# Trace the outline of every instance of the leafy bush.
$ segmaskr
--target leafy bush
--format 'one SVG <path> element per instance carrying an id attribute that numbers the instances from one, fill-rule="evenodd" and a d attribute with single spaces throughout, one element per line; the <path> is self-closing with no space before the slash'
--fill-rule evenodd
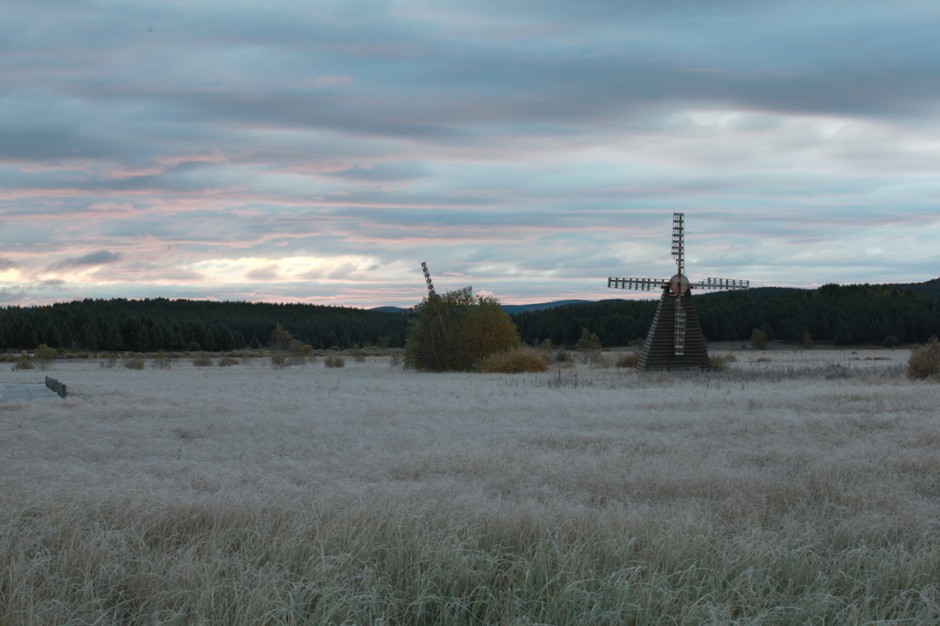
<path id="1" fill-rule="evenodd" d="M 324 358 L 324 365 L 328 368 L 341 368 L 345 367 L 345 361 L 343 357 L 339 355 L 330 355 Z"/>
<path id="2" fill-rule="evenodd" d="M 906 374 L 909 379 L 922 379 L 940 380 L 940 342 L 937 337 L 933 337 L 923 346 L 914 351 L 909 358 Z"/>
<path id="3" fill-rule="evenodd" d="M 438 371 L 469 371 L 490 355 L 511 350 L 519 346 L 520 342 L 518 331 L 514 323 L 501 307 L 497 299 L 484 296 L 474 296 L 469 287 L 442 295 L 432 292 L 422 301 L 417 318 L 410 324 L 405 349 L 405 365 L 416 369 Z"/>
<path id="4" fill-rule="evenodd" d="M 193 366 L 200 367 L 207 367 L 213 365 L 212 360 L 210 356 L 204 353 L 200 353 L 194 358 L 192 362 Z"/>
<path id="5" fill-rule="evenodd" d="M 479 364 L 478 368 L 481 372 L 492 373 L 509 373 L 538 372 L 547 371 L 549 364 L 549 358 L 542 353 L 530 348 L 519 348 L 509 351 L 493 354 L 483 359 Z"/>
<path id="6" fill-rule="evenodd" d="M 763 350 L 767 348 L 768 337 L 766 333 L 759 329 L 756 328 L 752 330 L 751 339 L 752 346 L 756 349 Z"/>

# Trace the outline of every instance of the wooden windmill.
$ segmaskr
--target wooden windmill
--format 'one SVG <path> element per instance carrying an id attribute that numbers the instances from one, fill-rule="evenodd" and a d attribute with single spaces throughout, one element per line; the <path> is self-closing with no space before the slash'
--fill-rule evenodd
<path id="1" fill-rule="evenodd" d="M 714 290 L 743 290 L 749 288 L 749 281 L 728 279 L 710 278 L 694 283 L 690 282 L 684 273 L 684 213 L 673 213 L 672 255 L 677 264 L 677 273 L 669 279 L 637 278 L 608 278 L 608 288 L 648 290 L 659 287 L 664 291 L 658 305 L 637 366 L 640 370 L 655 369 L 708 368 L 709 364 L 706 342 L 692 301 L 691 288 Z"/>

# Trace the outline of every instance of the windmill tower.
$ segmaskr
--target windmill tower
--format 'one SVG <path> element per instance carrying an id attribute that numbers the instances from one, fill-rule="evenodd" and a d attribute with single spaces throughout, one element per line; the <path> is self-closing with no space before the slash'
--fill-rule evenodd
<path id="1" fill-rule="evenodd" d="M 690 282 L 684 273 L 684 213 L 673 213 L 672 255 L 677 264 L 677 273 L 669 279 L 635 278 L 608 278 L 608 287 L 649 291 L 654 288 L 660 288 L 664 291 L 658 305 L 637 366 L 640 370 L 655 369 L 709 368 L 709 361 L 705 339 L 691 298 L 691 288 L 714 290 L 743 290 L 749 288 L 749 281 L 728 279 L 710 278 L 694 283 Z"/>

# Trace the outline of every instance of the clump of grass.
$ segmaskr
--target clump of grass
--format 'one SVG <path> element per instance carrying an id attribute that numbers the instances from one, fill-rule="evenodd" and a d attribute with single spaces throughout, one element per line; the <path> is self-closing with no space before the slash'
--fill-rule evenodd
<path id="1" fill-rule="evenodd" d="M 737 358 L 733 354 L 729 353 L 724 355 L 709 355 L 709 368 L 714 371 L 723 371 L 727 369 L 729 364 L 737 361 Z"/>
<path id="2" fill-rule="evenodd" d="M 489 373 L 510 373 L 539 372 L 546 371 L 549 366 L 549 359 L 543 353 L 533 349 L 524 347 L 491 355 L 481 361 L 478 366 L 479 371 Z"/>
<path id="3" fill-rule="evenodd" d="M 906 374 L 909 379 L 916 380 L 940 380 L 940 341 L 937 337 L 933 337 L 923 346 L 915 350 L 911 355 L 909 359 Z"/>
<path id="4" fill-rule="evenodd" d="M 193 366 L 200 367 L 207 367 L 213 364 L 211 357 L 204 352 L 200 352 L 192 361 Z"/>
<path id="5" fill-rule="evenodd" d="M 341 368 L 345 367 L 345 361 L 343 357 L 339 355 L 330 355 L 324 358 L 324 365 L 328 368 Z"/>
<path id="6" fill-rule="evenodd" d="M 366 361 L 366 355 L 364 351 L 360 348 L 356 348 L 352 350 L 352 355 L 356 363 L 362 363 Z"/>
<path id="7" fill-rule="evenodd" d="M 219 358 L 218 362 L 218 366 L 223 367 L 233 366 L 238 364 L 239 360 L 235 357 L 230 355 L 226 355 Z"/>
<path id="8" fill-rule="evenodd" d="M 569 365 L 573 364 L 574 360 L 573 356 L 569 351 L 561 350 L 556 353 L 555 358 L 556 363 L 565 365 Z"/>
<path id="9" fill-rule="evenodd" d="M 159 369 L 167 369 L 171 367 L 172 361 L 171 357 L 163 350 L 159 350 L 153 357 L 152 363 L 152 367 Z"/>

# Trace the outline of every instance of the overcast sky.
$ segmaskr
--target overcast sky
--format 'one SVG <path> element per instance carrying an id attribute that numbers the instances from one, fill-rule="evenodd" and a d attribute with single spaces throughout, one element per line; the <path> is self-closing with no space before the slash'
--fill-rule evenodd
<path id="1" fill-rule="evenodd" d="M 470 285 L 507 303 L 626 297 L 630 292 L 607 290 L 607 276 L 668 278 L 675 270 L 669 251 L 673 212 L 685 212 L 688 276 L 748 279 L 755 286 L 922 281 L 940 276 L 940 5 L 935 1 L 656 0 L 200 1 L 0 0 L 0 306 L 114 297 L 308 302 L 356 306 L 413 305 L 426 293 L 419 263 L 427 261 L 439 292 Z"/>

